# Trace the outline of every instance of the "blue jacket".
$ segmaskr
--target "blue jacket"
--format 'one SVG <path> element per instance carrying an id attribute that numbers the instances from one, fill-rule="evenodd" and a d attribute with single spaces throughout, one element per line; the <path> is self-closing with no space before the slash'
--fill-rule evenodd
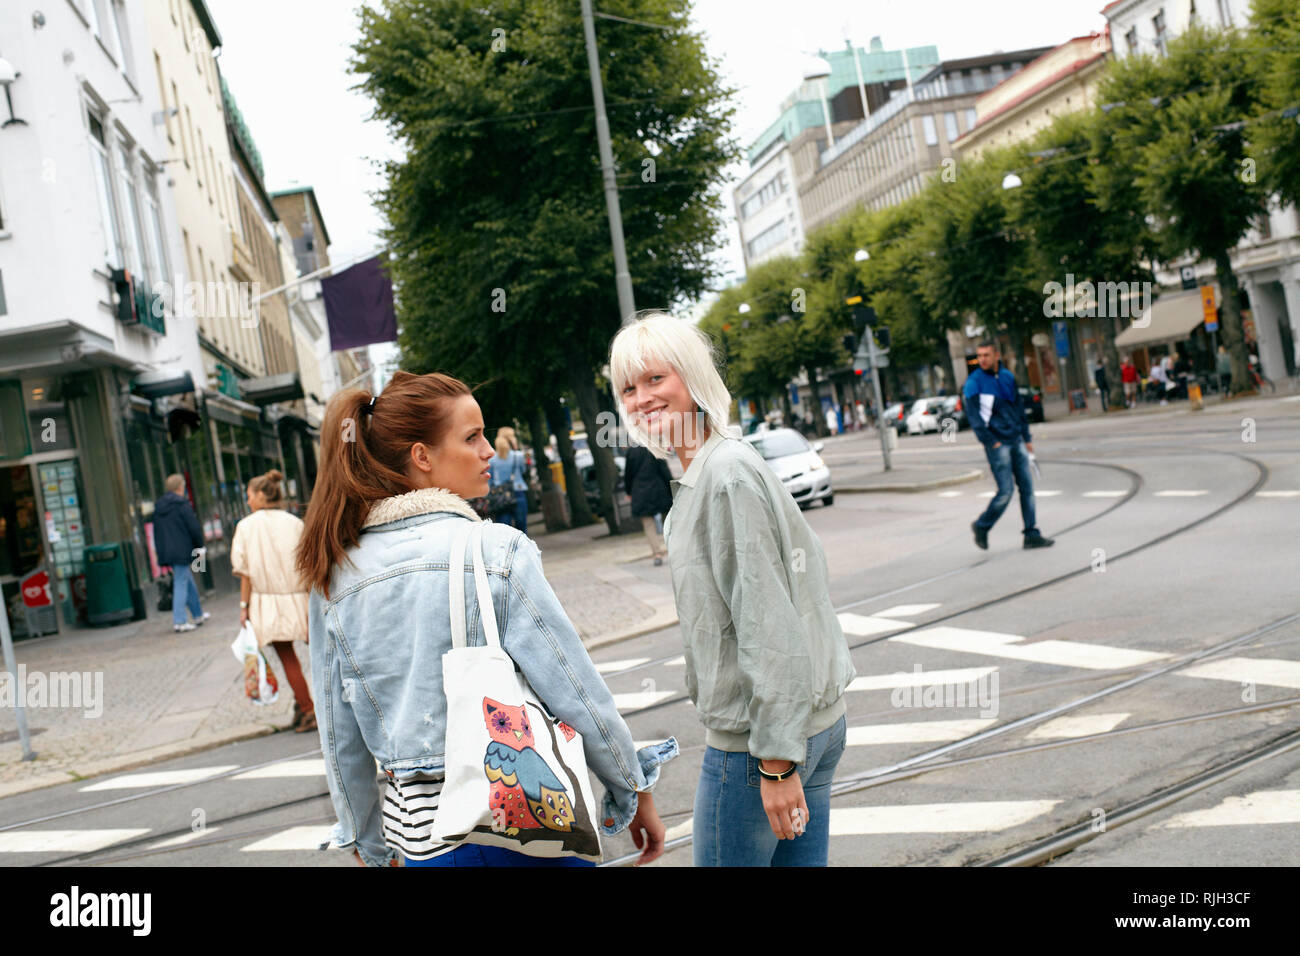
<path id="1" fill-rule="evenodd" d="M 155 549 L 158 565 L 168 567 L 191 564 L 197 550 L 204 547 L 203 532 L 194 510 L 187 499 L 173 492 L 167 492 L 155 502 L 152 520 Z"/>
<path id="2" fill-rule="evenodd" d="M 309 599 L 309 632 L 318 724 L 330 793 L 339 822 L 332 841 L 342 848 L 356 847 L 366 865 L 385 865 L 395 854 L 384 842 L 375 762 L 401 780 L 444 769 L 446 720 L 441 657 L 452 647 L 448 572 L 452 532 L 464 522 L 480 520 L 463 500 L 447 491 L 430 487 L 373 503 L 359 539 L 332 573 L 329 600 L 314 588 Z M 638 791 L 650 790 L 658 778 L 660 765 L 678 753 L 675 739 L 637 751 L 612 696 L 544 576 L 537 545 L 516 529 L 490 522 L 484 532 L 483 552 L 502 645 L 549 711 L 581 733 L 589 769 L 607 788 L 600 817 L 605 833 L 619 833 L 635 815 Z M 484 645 L 472 578 L 466 582 L 467 644 Z"/>
<path id="3" fill-rule="evenodd" d="M 963 389 L 963 397 L 967 418 L 976 436 L 983 445 L 990 447 L 995 443 L 1014 444 L 1022 440 L 1028 444 L 1032 441 L 1014 374 L 1002 367 L 995 375 L 985 372 L 977 366 L 969 376 Z"/>

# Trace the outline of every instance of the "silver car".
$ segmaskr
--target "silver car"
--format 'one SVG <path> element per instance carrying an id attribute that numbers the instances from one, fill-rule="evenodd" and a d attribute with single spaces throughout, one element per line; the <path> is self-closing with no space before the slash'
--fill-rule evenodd
<path id="1" fill-rule="evenodd" d="M 827 507 L 833 505 L 833 489 L 829 470 L 818 454 L 824 446 L 821 442 L 811 445 L 799 432 L 786 428 L 779 428 L 747 436 L 743 439 L 753 445 L 783 484 L 801 509 L 820 499 Z"/>

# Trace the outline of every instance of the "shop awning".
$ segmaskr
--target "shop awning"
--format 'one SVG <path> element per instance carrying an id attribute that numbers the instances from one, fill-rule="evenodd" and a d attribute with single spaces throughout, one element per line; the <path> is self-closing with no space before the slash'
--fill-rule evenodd
<path id="1" fill-rule="evenodd" d="M 265 406 L 273 403 L 290 401 L 305 397 L 299 374 L 295 371 L 253 379 L 245 379 L 240 382 L 240 389 L 242 397 L 255 404 Z"/>
<path id="2" fill-rule="evenodd" d="M 142 397 L 152 399 L 160 397 L 193 392 L 195 387 L 189 371 L 180 371 L 158 370 L 140 374 L 133 379 L 131 386 L 132 392 Z"/>
<path id="3" fill-rule="evenodd" d="M 1145 347 L 1188 339 L 1193 330 L 1205 320 L 1199 290 L 1188 293 L 1166 294 L 1155 301 L 1144 318 L 1149 319 L 1149 323 L 1142 325 L 1143 319 L 1136 319 L 1115 338 L 1116 348 L 1123 349 Z"/>
<path id="4" fill-rule="evenodd" d="M 51 374 L 86 370 L 98 366 L 116 366 L 135 371 L 144 371 L 143 365 L 117 352 L 114 341 L 70 319 L 42 323 L 19 325 L 0 329 L 0 374 L 5 376 L 31 372 Z"/>

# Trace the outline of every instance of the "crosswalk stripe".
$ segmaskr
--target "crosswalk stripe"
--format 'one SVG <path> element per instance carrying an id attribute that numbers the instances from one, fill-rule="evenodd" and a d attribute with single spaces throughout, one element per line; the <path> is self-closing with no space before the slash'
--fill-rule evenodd
<path id="1" fill-rule="evenodd" d="M 272 835 L 240 848 L 241 852 L 277 852 L 301 850 L 316 850 L 330 839 L 332 827 L 328 825 L 290 827 L 279 833 Z"/>
<path id="2" fill-rule="evenodd" d="M 325 766 L 323 758 L 313 758 L 276 763 L 261 767 L 236 775 L 230 778 L 236 780 L 284 778 L 318 776 L 325 776 Z"/>
<path id="3" fill-rule="evenodd" d="M 981 731 L 996 723 L 996 719 L 969 719 L 965 720 L 934 720 L 915 722 L 853 726 L 848 728 L 846 742 L 848 746 L 880 745 L 887 744 L 957 741 Z"/>
<path id="4" fill-rule="evenodd" d="M 1045 723 L 1031 731 L 1026 738 L 1032 740 L 1064 739 L 1088 736 L 1092 734 L 1109 732 L 1131 715 L 1127 712 L 1090 715 L 1060 717 Z"/>
<path id="5" fill-rule="evenodd" d="M 1122 490 L 1095 490 L 1084 492 L 1083 497 L 1092 498 L 1111 498 L 1120 497 L 1128 493 Z"/>
<path id="6" fill-rule="evenodd" d="M 686 836 L 690 836 L 693 832 L 693 816 L 682 823 L 666 829 L 664 840 L 666 842 Z"/>
<path id="7" fill-rule="evenodd" d="M 905 672 L 855 677 L 848 686 L 846 690 L 859 692 L 895 688 L 954 684 L 969 684 L 987 676 L 998 670 L 998 667 L 975 667 L 957 669 Z"/>
<path id="8" fill-rule="evenodd" d="M 685 662 L 684 654 L 678 656 L 665 662 L 665 666 L 684 666 Z"/>
<path id="9" fill-rule="evenodd" d="M 1200 496 L 1208 494 L 1208 490 L 1167 490 L 1155 492 L 1154 496 L 1159 497 L 1185 497 Z"/>
<path id="10" fill-rule="evenodd" d="M 1008 829 L 1047 813 L 1061 801 L 1055 800 L 997 801 L 837 808 L 830 812 L 830 835 L 835 836 L 886 834 L 986 832 Z"/>
<path id="11" fill-rule="evenodd" d="M 160 841 L 149 845 L 149 849 L 156 849 L 183 845 L 201 837 L 206 837 L 222 828 L 219 826 L 209 826 L 202 829 Z"/>
<path id="12" fill-rule="evenodd" d="M 1219 660 L 1211 661 L 1191 667 L 1179 672 L 1186 676 L 1300 689 L 1300 661 L 1281 659 L 1232 657 Z"/>
<path id="13" fill-rule="evenodd" d="M 130 774 L 95 783 L 78 789 L 80 793 L 119 789 L 158 787 L 196 782 L 237 769 L 239 765 L 225 765 L 165 771 L 158 771 Z"/>
<path id="14" fill-rule="evenodd" d="M 1151 829 L 1176 829 L 1192 827 L 1300 823 L 1300 790 L 1278 790 L 1274 791 L 1259 791 L 1242 796 L 1228 796 L 1218 805 L 1208 809 L 1182 813 L 1168 820 L 1154 825 Z"/>
<path id="15" fill-rule="evenodd" d="M 26 830 L 0 833 L 0 853 L 85 852 L 93 851 L 149 833 L 150 828 L 117 828 L 112 829 L 58 830 Z"/>
<path id="16" fill-rule="evenodd" d="M 612 695 L 617 709 L 621 711 L 634 710 L 650 706 L 658 702 L 676 695 L 676 691 L 659 691 L 655 690 L 624 693 Z"/>
<path id="17" fill-rule="evenodd" d="M 1300 490 L 1273 490 L 1269 491 L 1262 491 L 1257 493 L 1257 497 L 1268 497 L 1287 498 L 1300 496 Z"/>
<path id="18" fill-rule="evenodd" d="M 634 658 L 630 659 L 598 663 L 595 665 L 598 672 L 604 674 L 622 670 L 647 663 L 651 659 L 647 658 Z"/>
<path id="19" fill-rule="evenodd" d="M 1165 658 L 1167 654 L 1093 644 L 1053 640 L 1040 641 L 1030 644 L 1021 644 L 1024 638 L 1018 635 L 940 625 L 889 638 L 893 642 L 925 647 L 1097 670 L 1105 670 L 1136 666 Z"/>
<path id="20" fill-rule="evenodd" d="M 841 612 L 837 616 L 841 627 L 845 633 L 857 636 L 872 636 L 905 629 L 914 626 L 909 623 L 871 616 L 861 615 L 850 612 Z"/>
<path id="21" fill-rule="evenodd" d="M 940 602 L 926 604 L 906 604 L 896 605 L 884 610 L 875 612 L 872 616 L 878 618 L 909 618 L 932 610 L 941 606 Z"/>
<path id="22" fill-rule="evenodd" d="M 964 492 L 957 490 L 951 490 L 949 491 L 944 491 L 938 492 L 938 497 L 945 498 L 957 497 L 962 496 Z"/>
<path id="23" fill-rule="evenodd" d="M 1044 497 L 1059 496 L 1063 494 L 1064 492 L 1060 490 L 1035 490 L 1034 494 L 1037 497 Z"/>
<path id="24" fill-rule="evenodd" d="M 996 491 L 986 491 L 978 493 L 977 497 L 984 498 L 992 498 L 996 495 Z"/>

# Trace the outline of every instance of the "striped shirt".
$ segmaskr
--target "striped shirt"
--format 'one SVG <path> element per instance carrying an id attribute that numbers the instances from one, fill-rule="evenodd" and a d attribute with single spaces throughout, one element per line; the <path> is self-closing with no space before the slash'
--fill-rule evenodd
<path id="1" fill-rule="evenodd" d="M 444 778 L 440 775 L 423 775 L 400 781 L 389 773 L 384 795 L 382 811 L 384 836 L 387 845 L 411 860 L 427 860 L 454 849 L 455 844 L 437 843 L 431 839 L 432 827 Z"/>

